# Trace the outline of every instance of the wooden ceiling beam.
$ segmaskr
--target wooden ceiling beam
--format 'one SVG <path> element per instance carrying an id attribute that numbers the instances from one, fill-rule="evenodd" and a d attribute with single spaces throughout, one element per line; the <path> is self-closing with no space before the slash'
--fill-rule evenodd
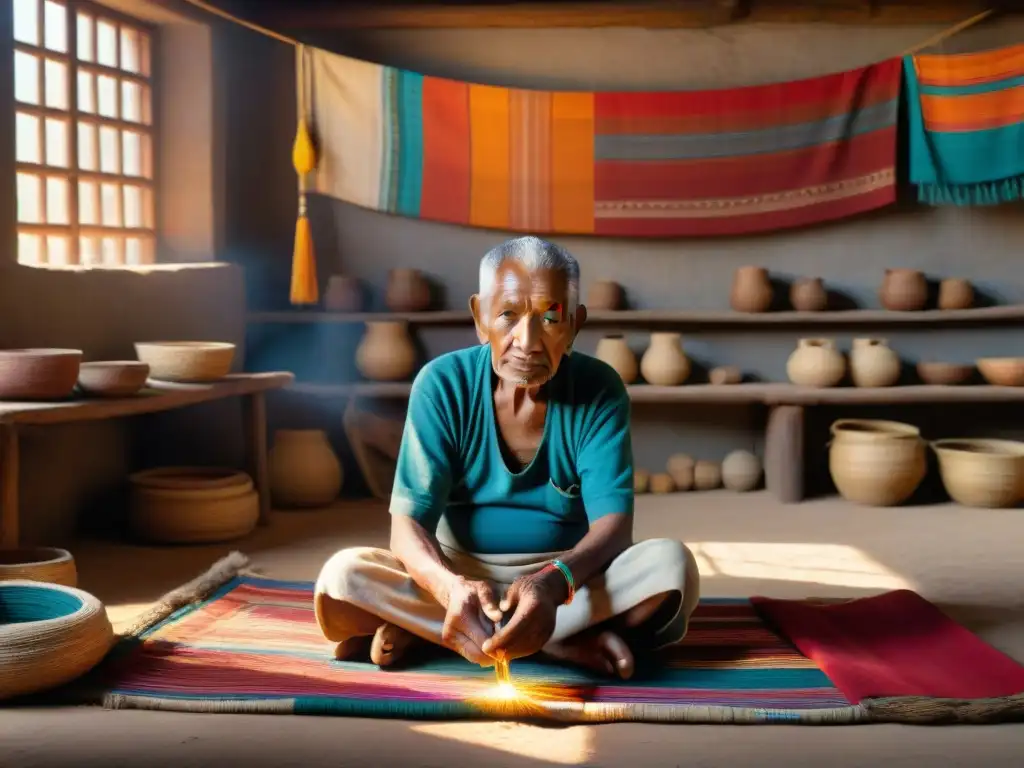
<path id="1" fill-rule="evenodd" d="M 1014 8 L 1013 0 L 651 0 L 587 2 L 546 1 L 501 3 L 441 2 L 412 2 L 401 0 L 311 2 L 295 0 L 264 3 L 247 1 L 245 18 L 275 30 L 346 29 L 535 28 L 599 28 L 606 27 L 681 28 L 703 28 L 740 22 L 874 24 L 954 23 L 991 7 Z"/>

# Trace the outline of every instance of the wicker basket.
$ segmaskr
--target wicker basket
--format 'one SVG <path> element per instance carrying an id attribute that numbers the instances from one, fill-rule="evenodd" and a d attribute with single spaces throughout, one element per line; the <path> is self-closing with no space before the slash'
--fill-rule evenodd
<path id="1" fill-rule="evenodd" d="M 75 680 L 95 667 L 114 645 L 115 637 L 104 607 L 98 599 L 84 591 L 59 585 L 20 580 L 0 582 L 0 699 L 6 699 L 52 689 Z"/>
<path id="2" fill-rule="evenodd" d="M 224 377 L 230 372 L 236 349 L 235 344 L 219 342 L 163 341 L 161 342 L 140 342 L 135 344 L 136 353 L 139 360 L 149 364 L 151 379 L 174 382 L 202 382 L 215 381 Z"/>
<path id="3" fill-rule="evenodd" d="M 1002 508 L 1015 506 L 1024 496 L 1024 443 L 1009 440 L 960 438 L 937 440 L 931 444 L 937 455 L 943 484 L 952 499 L 965 506 L 988 508 Z"/>
<path id="4" fill-rule="evenodd" d="M 890 506 L 902 503 L 912 495 L 924 478 L 927 468 L 925 445 L 916 427 L 898 422 L 875 420 L 843 419 L 835 422 L 831 429 L 833 437 L 829 452 L 829 470 L 840 496 L 850 501 L 871 506 Z"/>
<path id="5" fill-rule="evenodd" d="M 144 471 L 132 475 L 129 526 L 134 536 L 148 542 L 170 544 L 193 544 L 222 542 L 242 537 L 254 530 L 259 514 L 258 496 L 248 475 L 230 470 L 176 467 Z"/>
<path id="6" fill-rule="evenodd" d="M 0 550 L 0 581 L 23 580 L 52 583 L 70 587 L 77 587 L 77 570 L 73 556 L 66 550 L 57 548 L 40 547 Z"/>

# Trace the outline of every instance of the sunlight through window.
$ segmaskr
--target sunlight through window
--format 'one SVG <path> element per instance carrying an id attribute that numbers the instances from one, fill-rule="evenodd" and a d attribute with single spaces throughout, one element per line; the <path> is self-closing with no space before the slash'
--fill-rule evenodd
<path id="1" fill-rule="evenodd" d="M 592 729 L 585 726 L 579 726 L 554 730 L 513 723 L 432 723 L 411 726 L 411 731 L 476 747 L 491 749 L 520 757 L 539 761 L 544 764 L 583 765 L 592 758 Z"/>

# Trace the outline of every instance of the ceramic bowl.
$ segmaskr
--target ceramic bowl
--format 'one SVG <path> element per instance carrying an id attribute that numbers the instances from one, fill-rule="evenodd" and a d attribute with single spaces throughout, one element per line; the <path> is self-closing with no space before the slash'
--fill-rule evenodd
<path id="1" fill-rule="evenodd" d="M 976 361 L 977 367 L 981 374 L 988 383 L 997 386 L 1008 386 L 1017 387 L 1024 386 L 1024 358 L 983 358 Z"/>
<path id="2" fill-rule="evenodd" d="M 952 500 L 966 506 L 988 508 L 1011 507 L 1018 503 L 1024 494 L 1024 442 L 994 439 L 963 438 L 937 440 L 931 444 L 938 457 L 941 479 Z"/>
<path id="3" fill-rule="evenodd" d="M 78 387 L 84 394 L 102 397 L 127 397 L 135 394 L 144 386 L 149 375 L 150 367 L 147 363 L 136 361 L 100 361 L 83 363 L 79 372 Z"/>
<path id="4" fill-rule="evenodd" d="M 79 350 L 44 348 L 0 350 L 0 400 L 17 401 L 39 401 L 62 400 L 71 396 L 77 383 L 83 352 Z"/>
<path id="5" fill-rule="evenodd" d="M 971 378 L 975 369 L 974 365 L 943 362 L 919 362 L 916 367 L 918 376 L 925 384 L 936 385 L 957 385 L 962 384 Z"/>

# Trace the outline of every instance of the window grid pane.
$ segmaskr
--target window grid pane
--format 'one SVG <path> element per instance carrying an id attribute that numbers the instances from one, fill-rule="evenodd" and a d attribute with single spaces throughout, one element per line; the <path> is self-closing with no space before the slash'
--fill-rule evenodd
<path id="1" fill-rule="evenodd" d="M 155 257 L 152 139 L 151 39 L 148 30 L 111 16 L 91 3 L 72 0 L 13 0 L 15 52 L 15 100 L 22 106 L 16 110 L 16 145 L 18 208 L 18 261 L 23 264 L 120 266 L 152 263 Z"/>

